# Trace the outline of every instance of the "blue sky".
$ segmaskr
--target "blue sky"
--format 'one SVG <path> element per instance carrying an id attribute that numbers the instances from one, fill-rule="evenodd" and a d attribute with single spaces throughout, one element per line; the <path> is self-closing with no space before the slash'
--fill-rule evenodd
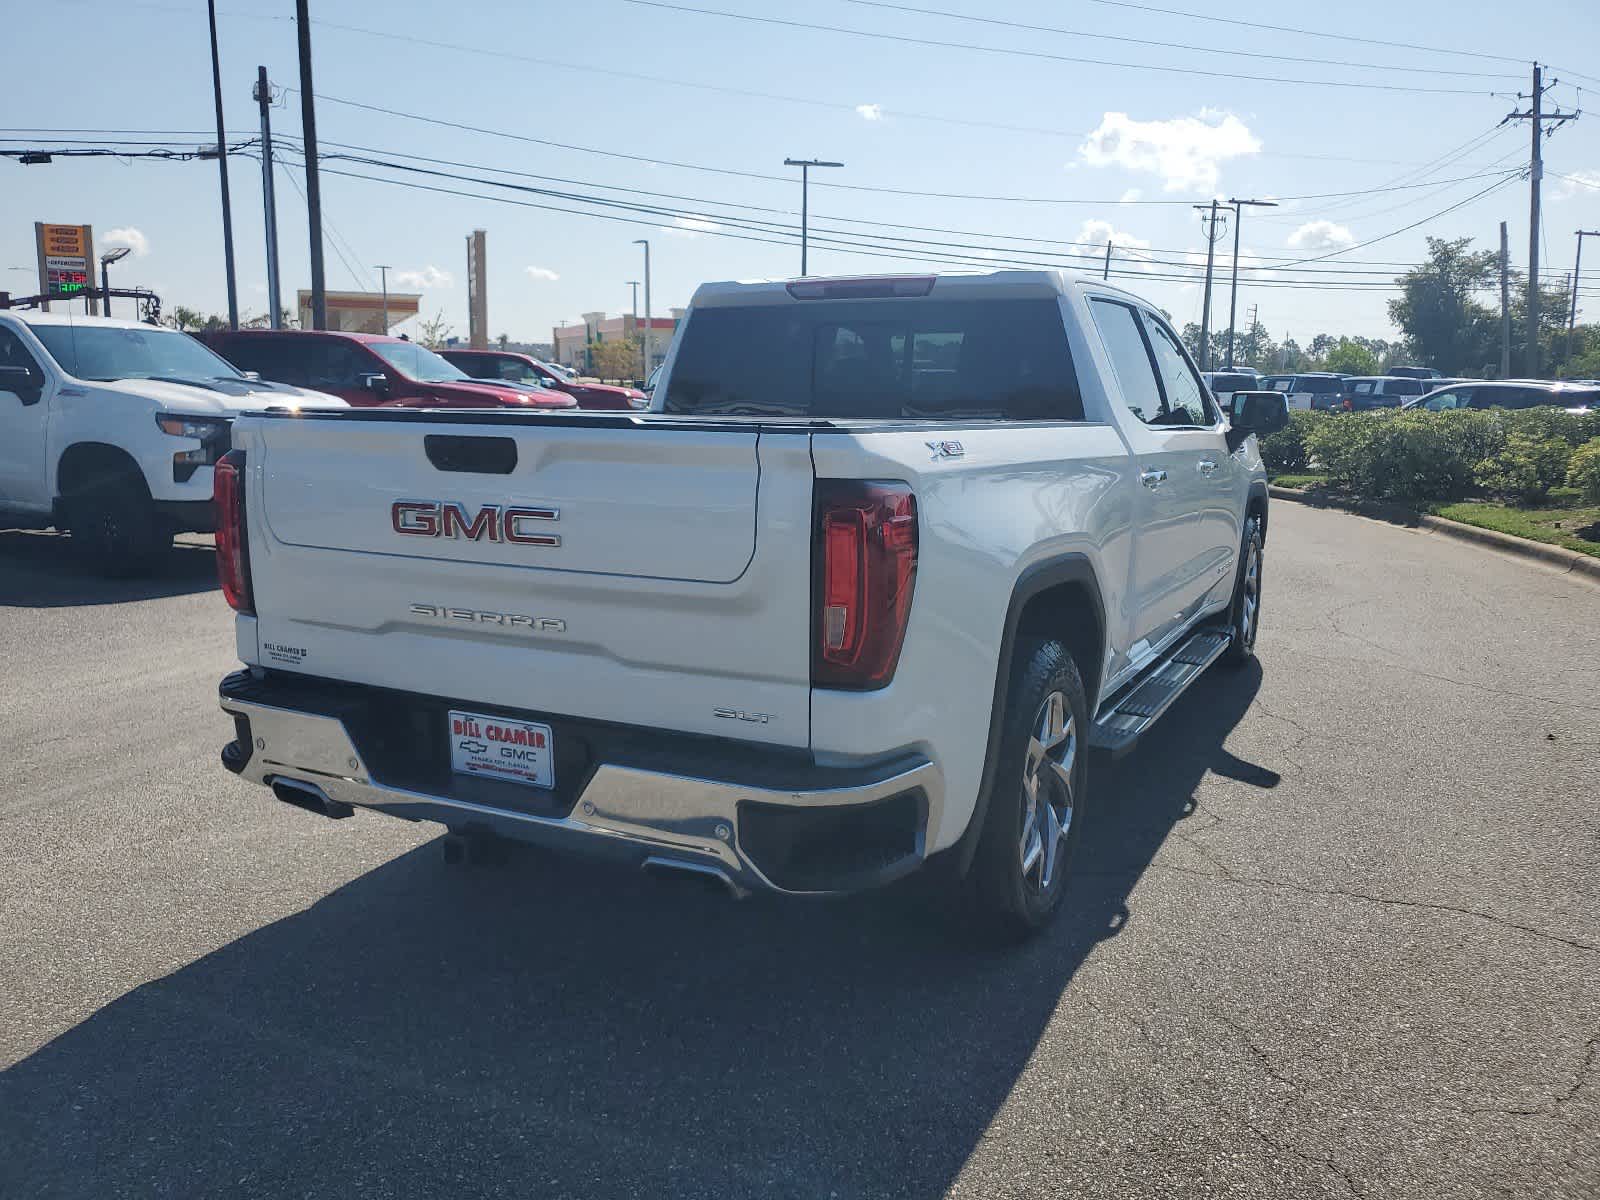
<path id="1" fill-rule="evenodd" d="M 1028 199 L 959 199 L 813 186 L 812 221 L 912 255 L 892 259 L 814 245 L 812 273 L 927 270 L 932 255 L 1027 259 L 1045 251 L 1095 255 L 1110 235 L 1123 279 L 1184 322 L 1199 319 L 1200 288 L 1152 275 L 1191 273 L 1205 246 L 1191 202 L 1217 196 L 1306 197 L 1245 217 L 1243 252 L 1291 262 L 1390 233 L 1467 199 L 1527 157 L 1527 123 L 1491 132 L 1527 84 L 1527 64 L 1360 44 L 1158 14 L 1092 0 L 923 0 L 917 7 L 1075 30 L 1062 34 L 989 25 L 847 0 L 683 0 L 684 5 L 957 44 L 932 46 L 751 22 L 617 0 L 561 4 L 482 0 L 448 10 L 416 0 L 312 0 L 317 90 L 325 96 L 633 158 L 581 152 L 389 116 L 325 99 L 317 111 L 322 141 L 467 163 L 577 181 L 543 185 L 636 201 L 624 188 L 692 198 L 652 200 L 678 216 L 608 211 L 640 225 L 324 175 L 329 287 L 376 287 L 376 263 L 466 333 L 465 234 L 488 230 L 491 331 L 546 341 L 552 324 L 591 310 L 624 311 L 642 267 L 638 236 L 652 240 L 655 311 L 685 303 L 700 280 L 794 274 L 796 248 L 727 238 L 738 220 L 793 224 L 800 190 L 784 156 L 832 158 L 848 164 L 815 179 L 861 187 Z M 204 4 L 190 0 L 6 0 L 8 127 L 154 130 L 197 145 L 213 118 Z M 93 223 L 102 250 L 120 232 L 137 250 L 116 269 L 116 283 L 150 285 L 171 305 L 225 309 L 215 164 L 61 159 L 45 167 L 0 163 L 0 263 L 3 289 L 32 291 L 33 220 Z M 1229 18 L 1554 62 L 1600 78 L 1592 4 L 1555 0 L 1534 10 L 1422 0 L 1328 6 L 1242 0 L 1225 8 Z M 1508 219 L 1515 264 L 1527 259 L 1527 185 L 1516 180 L 1414 230 L 1316 264 L 1327 286 L 1273 287 L 1245 272 L 1240 315 L 1256 304 L 1272 334 L 1389 333 L 1384 290 L 1352 290 L 1422 255 L 1424 236 L 1474 236 L 1487 248 Z M 227 127 L 249 137 L 257 125 L 249 90 L 260 62 L 277 84 L 297 85 L 292 0 L 223 0 L 220 19 Z M 1547 171 L 1546 191 L 1547 270 L 1569 271 L 1576 227 L 1600 228 L 1600 106 L 1547 142 Z M 265 309 L 259 165 L 243 158 L 231 164 L 241 307 Z M 309 281 L 301 197 L 280 175 L 278 206 L 286 296 Z M 1268 82 L 1263 76 L 1454 89 L 1468 94 L 1426 94 Z M 1242 74 L 1236 79 L 1064 61 L 1049 55 Z M 299 137 L 298 95 L 273 111 L 275 133 Z M 495 188 L 410 175 L 411 181 L 488 194 Z M 1397 180 L 1433 186 L 1338 198 Z M 1565 108 L 1580 103 L 1574 78 L 1551 94 Z M 958 248 L 883 242 L 889 237 L 964 244 Z M 1201 10 L 1197 0 L 1149 0 L 1157 6 Z M 1227 323 L 1225 288 L 1214 303 L 1214 322 Z M 87 48 L 81 73 L 69 69 L 73 46 Z M 1171 41 L 1169 49 L 1108 39 Z"/>

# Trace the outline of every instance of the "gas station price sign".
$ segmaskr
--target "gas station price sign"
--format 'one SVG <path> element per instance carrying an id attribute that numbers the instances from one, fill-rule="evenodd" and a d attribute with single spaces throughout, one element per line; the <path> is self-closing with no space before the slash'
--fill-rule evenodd
<path id="1" fill-rule="evenodd" d="M 39 222 L 35 225 L 36 231 L 41 292 L 47 297 L 70 297 L 93 291 L 94 285 L 92 270 L 93 256 L 92 226 L 53 224 Z"/>

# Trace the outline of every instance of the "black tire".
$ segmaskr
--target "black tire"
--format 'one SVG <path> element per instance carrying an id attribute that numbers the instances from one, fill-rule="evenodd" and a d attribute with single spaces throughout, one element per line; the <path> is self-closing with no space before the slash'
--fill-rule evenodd
<path id="1" fill-rule="evenodd" d="M 108 576 L 125 576 L 148 572 L 171 547 L 172 532 L 160 518 L 142 478 L 127 471 L 87 485 L 68 495 L 63 502 L 66 524 L 80 555 L 97 571 Z"/>
<path id="2" fill-rule="evenodd" d="M 1088 717 L 1086 694 L 1078 668 L 1066 647 L 1060 641 L 1031 639 L 1018 644 L 1002 729 L 994 780 L 972 875 L 981 907 L 1003 938 L 1018 939 L 1037 933 L 1059 911 L 1073 854 L 1081 836 L 1087 811 Z M 1054 742 L 1036 735 L 1054 726 L 1047 708 L 1058 702 L 1063 741 Z M 1063 832 L 1047 846 L 1051 816 Z M 1036 837 L 1038 857 L 1028 865 Z"/>
<path id="3" fill-rule="evenodd" d="M 1247 517 L 1242 538 L 1238 572 L 1229 617 L 1229 626 L 1232 638 L 1222 660 L 1230 666 L 1241 667 L 1254 659 L 1261 612 L 1261 588 L 1264 564 L 1264 543 L 1261 518 L 1253 513 Z"/>

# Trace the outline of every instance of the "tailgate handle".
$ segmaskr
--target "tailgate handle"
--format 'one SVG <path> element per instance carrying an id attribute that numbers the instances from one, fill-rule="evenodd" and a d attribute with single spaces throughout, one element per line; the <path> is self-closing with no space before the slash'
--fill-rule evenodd
<path id="1" fill-rule="evenodd" d="M 517 445 L 514 439 L 506 437 L 472 436 L 431 434 L 424 437 L 425 450 L 429 460 L 439 471 L 490 474 L 511 474 L 517 463 Z"/>

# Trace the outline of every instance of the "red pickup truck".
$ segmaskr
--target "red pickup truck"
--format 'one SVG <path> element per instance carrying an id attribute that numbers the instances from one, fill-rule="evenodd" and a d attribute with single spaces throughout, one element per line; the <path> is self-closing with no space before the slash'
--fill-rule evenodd
<path id="1" fill-rule="evenodd" d="M 496 383 L 472 378 L 430 350 L 406 339 L 348 332 L 281 330 L 238 330 L 204 335 L 211 348 L 242 370 L 256 372 L 261 378 L 308 388 L 338 396 L 354 406 L 449 407 L 467 408 L 504 407 L 547 410 L 576 408 L 579 402 L 562 392 L 511 382 Z"/>
<path id="2" fill-rule="evenodd" d="M 453 349 L 441 351 L 442 357 L 475 379 L 527 383 L 554 389 L 572 396 L 581 409 L 614 411 L 643 409 L 648 406 L 648 396 L 638 389 L 601 384 L 576 383 L 568 380 L 529 355 L 510 351 Z"/>

